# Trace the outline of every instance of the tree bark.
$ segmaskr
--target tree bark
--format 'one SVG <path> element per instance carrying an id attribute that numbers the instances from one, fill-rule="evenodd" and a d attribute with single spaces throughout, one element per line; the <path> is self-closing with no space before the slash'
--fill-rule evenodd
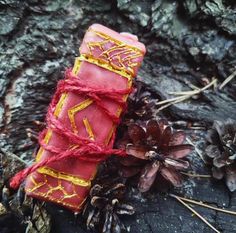
<path id="1" fill-rule="evenodd" d="M 127 31 L 137 35 L 146 46 L 148 52 L 138 77 L 155 94 L 162 100 L 175 97 L 169 92 L 190 90 L 193 85 L 201 88 L 214 77 L 221 83 L 236 70 L 236 5 L 234 0 L 183 0 L 179 1 L 169 0 L 150 0 L 146 1 L 138 0 L 129 1 L 123 0 L 101 0 L 97 1 L 87 0 L 62 0 L 52 1 L 30 0 L 25 1 L 15 0 L 0 0 L 0 137 L 0 147 L 16 154 L 26 161 L 31 160 L 35 146 L 26 135 L 27 128 L 35 129 L 34 120 L 44 121 L 46 111 L 58 81 L 63 77 L 63 73 L 66 67 L 72 67 L 74 59 L 78 54 L 79 45 L 85 31 L 91 23 L 100 23 L 119 31 Z M 136 216 L 125 219 L 126 226 L 130 226 L 131 232 L 212 232 L 209 228 L 182 206 L 170 197 L 154 192 L 148 195 L 141 195 L 130 189 L 131 202 L 136 206 L 137 212 Z M 236 83 L 233 78 L 222 90 L 210 88 L 197 96 L 186 101 L 171 106 L 161 113 L 171 121 L 182 120 L 201 123 L 208 125 L 214 120 L 224 120 L 229 117 L 236 119 Z M 236 194 L 231 194 L 221 182 L 217 183 L 209 179 L 197 179 L 189 178 L 181 189 L 170 190 L 190 197 L 211 203 L 216 206 L 236 209 Z M 236 228 L 233 217 L 218 213 L 212 210 L 195 208 L 206 218 L 221 231 L 227 233 L 235 232 Z M 52 209 L 54 217 L 54 232 L 83 232 L 80 226 L 73 224 L 73 217 L 69 212 Z M 195 152 L 192 157 L 194 171 L 198 173 L 210 173 Z M 201 146 L 204 140 L 201 132 L 197 134 L 196 144 Z"/>

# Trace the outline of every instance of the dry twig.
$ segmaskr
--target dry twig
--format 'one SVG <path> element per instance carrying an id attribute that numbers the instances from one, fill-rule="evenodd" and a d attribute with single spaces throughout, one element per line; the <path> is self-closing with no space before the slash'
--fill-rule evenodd
<path id="1" fill-rule="evenodd" d="M 227 86 L 227 82 L 228 84 L 232 79 L 236 77 L 236 70 L 229 76 L 228 76 L 220 86 L 219 89 L 221 90 L 226 84 Z"/>
<path id="2" fill-rule="evenodd" d="M 13 153 L 9 152 L 10 151 L 5 151 L 5 150 L 1 148 L 0 151 L 7 156 L 11 157 L 16 160 L 17 160 L 26 165 L 28 165 L 28 163 Z"/>
<path id="3" fill-rule="evenodd" d="M 177 95 L 178 96 L 170 99 L 169 99 L 161 101 L 156 103 L 157 107 L 159 105 L 164 105 L 157 109 L 157 113 L 158 112 L 174 104 L 181 102 L 201 93 L 206 90 L 213 86 L 217 83 L 217 80 L 215 79 L 213 79 L 210 83 L 202 88 L 197 88 L 197 86 L 194 90 L 188 91 L 174 92 L 170 92 L 170 94 L 175 95 Z"/>

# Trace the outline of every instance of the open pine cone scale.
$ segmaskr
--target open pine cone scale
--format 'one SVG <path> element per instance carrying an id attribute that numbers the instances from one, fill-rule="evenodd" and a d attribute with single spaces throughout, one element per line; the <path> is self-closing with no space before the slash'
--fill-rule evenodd
<path id="1" fill-rule="evenodd" d="M 158 121 L 154 120 L 149 120 L 146 124 L 142 125 L 134 124 L 130 125 L 128 129 L 128 135 L 130 143 L 126 144 L 126 151 L 129 157 L 121 161 L 122 166 L 121 170 L 121 174 L 126 177 L 129 177 L 140 173 L 139 187 L 140 191 L 145 192 L 149 190 L 156 178 L 158 171 L 166 179 L 170 181 L 175 186 L 181 186 L 181 179 L 178 170 L 188 169 L 190 163 L 184 159 L 193 148 L 190 144 L 183 144 L 185 139 L 185 135 L 183 131 L 179 131 L 173 132 L 173 129 L 168 124 L 167 120 L 162 120 Z"/>

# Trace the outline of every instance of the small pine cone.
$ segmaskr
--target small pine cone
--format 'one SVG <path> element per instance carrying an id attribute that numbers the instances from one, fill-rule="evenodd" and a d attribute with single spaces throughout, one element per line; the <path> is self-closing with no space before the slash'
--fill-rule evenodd
<path id="1" fill-rule="evenodd" d="M 150 91 L 146 89 L 144 85 L 140 82 L 136 81 L 135 84 L 135 92 L 130 95 L 128 99 L 128 107 L 129 111 L 125 114 L 124 120 L 124 124 L 129 125 L 129 123 L 133 122 L 137 120 L 147 120 L 152 118 L 154 114 L 155 102 L 158 101 L 157 97 L 153 95 Z"/>
<path id="2" fill-rule="evenodd" d="M 126 229 L 123 223 L 119 220 L 119 215 L 133 215 L 135 211 L 133 207 L 130 205 L 123 203 L 124 196 L 125 192 L 125 185 L 121 183 L 111 184 L 106 183 L 105 186 L 102 182 L 102 184 L 96 184 L 91 188 L 90 193 L 90 197 L 84 209 L 83 214 L 87 220 L 86 224 L 88 229 L 95 230 L 99 229 L 99 232 L 108 233 L 113 233 L 126 232 Z"/>
<path id="3" fill-rule="evenodd" d="M 205 150 L 205 155 L 207 159 L 212 167 L 212 174 L 214 178 L 219 179 L 225 179 L 226 184 L 230 191 L 232 192 L 236 190 L 236 120 L 228 119 L 224 122 L 218 121 L 214 121 L 212 128 L 208 130 L 206 140 L 207 138 L 207 146 Z"/>

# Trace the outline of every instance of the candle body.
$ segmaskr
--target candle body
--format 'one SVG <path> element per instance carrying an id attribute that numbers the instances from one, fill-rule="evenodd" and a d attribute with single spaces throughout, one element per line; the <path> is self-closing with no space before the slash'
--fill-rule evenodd
<path id="1" fill-rule="evenodd" d="M 136 74 L 145 53 L 145 48 L 143 44 L 137 41 L 132 37 L 120 34 L 101 25 L 94 24 L 87 30 L 80 48 L 80 56 L 76 59 L 72 73 L 84 84 L 90 87 L 119 90 L 123 90 L 131 87 L 132 83 L 132 79 Z M 75 158 L 69 158 L 65 160 L 56 162 L 51 165 L 40 168 L 27 177 L 25 189 L 27 194 L 31 196 L 39 199 L 56 203 L 66 207 L 76 212 L 80 211 L 89 191 L 93 179 L 97 170 L 98 163 L 94 162 L 83 161 Z M 79 95 L 70 92 L 62 94 L 54 110 L 54 115 L 72 131 L 80 136 L 89 138 L 112 148 L 112 143 L 111 139 L 115 131 L 116 126 L 106 114 L 95 104 L 93 100 L 83 95 Z M 70 145 L 67 140 L 48 128 L 44 141 L 46 144 L 58 147 L 64 150 L 77 145 Z M 103 103 L 108 110 L 120 117 L 123 108 L 111 100 L 104 98 Z M 56 156 L 41 147 L 37 154 L 36 161 L 40 161 L 51 156 Z M 121 100 L 126 100 L 128 95 L 120 95 Z"/>

